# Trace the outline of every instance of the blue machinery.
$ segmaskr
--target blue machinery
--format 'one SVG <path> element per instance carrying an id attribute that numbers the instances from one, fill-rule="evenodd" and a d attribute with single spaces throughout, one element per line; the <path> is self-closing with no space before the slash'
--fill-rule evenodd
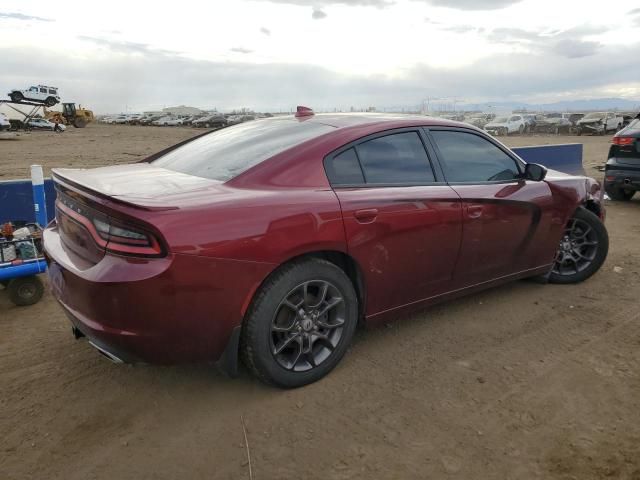
<path id="1" fill-rule="evenodd" d="M 45 186 L 42 167 L 34 164 L 31 168 L 31 195 L 12 195 L 24 191 L 29 182 L 5 182 L 11 184 L 17 184 L 21 187 L 17 189 L 7 188 L 4 183 L 0 184 L 0 212 L 10 214 L 4 218 L 0 213 L 0 222 L 11 221 L 33 221 L 43 228 L 48 222 Z M 46 271 L 46 262 L 38 253 L 32 240 L 33 251 L 36 258 L 29 258 L 17 259 L 14 254 L 10 260 L 0 260 L 0 281 L 7 287 L 11 299 L 18 305 L 29 305 L 39 301 L 43 289 L 42 284 L 36 275 Z M 32 210 L 26 215 L 13 207 L 25 204 L 23 203 L 28 200 Z M 14 245 L 27 242 L 28 240 L 1 242 L 0 247 L 5 246 L 15 250 Z M 16 213 L 21 217 L 15 217 Z"/>

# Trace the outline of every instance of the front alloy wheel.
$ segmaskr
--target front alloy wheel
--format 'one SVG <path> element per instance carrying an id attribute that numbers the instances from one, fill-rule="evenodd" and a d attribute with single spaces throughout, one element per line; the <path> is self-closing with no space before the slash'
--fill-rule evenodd
<path id="1" fill-rule="evenodd" d="M 342 269 L 330 262 L 314 258 L 287 264 L 272 274 L 258 292 L 246 317 L 242 332 L 241 354 L 244 362 L 254 375 L 266 383 L 287 388 L 299 387 L 320 379 L 335 367 L 344 355 L 354 334 L 358 316 L 358 304 L 354 286 Z"/>
<path id="2" fill-rule="evenodd" d="M 600 219 L 593 213 L 580 207 L 566 225 L 564 234 L 560 242 L 549 279 L 552 283 L 578 283 L 590 277 L 600 268 L 606 258 L 608 251 L 608 235 L 606 229 Z"/>

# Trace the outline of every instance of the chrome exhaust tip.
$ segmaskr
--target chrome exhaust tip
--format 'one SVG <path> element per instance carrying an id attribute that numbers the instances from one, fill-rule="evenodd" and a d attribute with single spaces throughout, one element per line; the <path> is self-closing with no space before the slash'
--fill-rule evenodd
<path id="1" fill-rule="evenodd" d="M 89 344 L 99 351 L 100 353 L 106 357 L 111 361 L 114 363 L 120 364 L 124 363 L 124 361 L 115 355 L 101 347 L 97 345 L 91 341 L 89 341 Z"/>

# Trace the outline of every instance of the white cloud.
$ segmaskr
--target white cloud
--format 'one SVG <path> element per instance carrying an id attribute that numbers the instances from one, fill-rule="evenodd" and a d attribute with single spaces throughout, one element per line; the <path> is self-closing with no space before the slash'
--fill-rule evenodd
<path id="1" fill-rule="evenodd" d="M 537 98 L 637 91 L 628 86 L 638 77 L 632 45 L 637 38 L 637 0 L 619 0 L 615 10 L 604 2 L 582 2 L 578 10 L 573 3 L 544 0 L 246 0 L 183 1 L 178 4 L 156 3 L 151 16 L 147 3 L 121 0 L 99 3 L 76 0 L 55 3 L 32 0 L 3 0 L 3 11 L 11 12 L 12 17 L 0 16 L 3 31 L 1 89 L 36 83 L 57 84 L 65 89 L 67 100 L 93 104 L 100 111 L 180 103 L 222 107 L 247 106 L 274 107 L 307 103 L 323 106 L 418 104 L 426 95 L 492 100 L 496 97 Z M 623 62 L 620 51 L 628 56 Z"/>

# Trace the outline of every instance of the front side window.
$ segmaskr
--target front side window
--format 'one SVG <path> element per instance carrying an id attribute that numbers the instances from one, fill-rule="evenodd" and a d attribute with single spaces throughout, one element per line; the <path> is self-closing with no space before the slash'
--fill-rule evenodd
<path id="1" fill-rule="evenodd" d="M 356 146 L 357 153 L 364 175 L 366 183 L 376 184 L 410 184 L 435 182 L 435 178 L 426 152 L 419 135 L 417 132 L 404 132 L 383 136 L 361 143 Z"/>
<path id="2" fill-rule="evenodd" d="M 495 145 L 486 139 L 474 134 L 457 131 L 432 131 L 431 133 L 440 152 L 447 180 L 451 182 L 465 182 L 470 183 L 498 181 L 511 181 L 520 178 L 520 170 L 515 160 Z"/>
<path id="3" fill-rule="evenodd" d="M 45 93 L 45 94 L 47 93 L 47 89 L 45 88 L 40 88 L 40 93 Z"/>

